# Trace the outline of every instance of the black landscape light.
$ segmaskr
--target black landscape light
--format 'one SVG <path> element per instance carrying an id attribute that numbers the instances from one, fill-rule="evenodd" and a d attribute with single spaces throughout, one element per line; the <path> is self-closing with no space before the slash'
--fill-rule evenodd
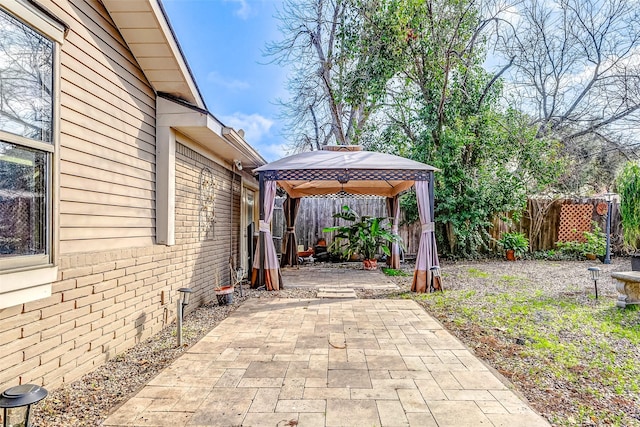
<path id="1" fill-rule="evenodd" d="M 600 268 L 596 267 L 589 267 L 588 270 L 590 272 L 591 278 L 594 282 L 595 290 L 595 298 L 598 299 L 598 293 L 597 282 L 599 278 L 600 272 Z"/>
<path id="2" fill-rule="evenodd" d="M 30 427 L 31 406 L 36 403 L 45 398 L 48 394 L 47 390 L 42 387 L 32 384 L 27 384 L 12 387 L 4 391 L 0 396 L 0 409 L 2 409 L 0 416 L 1 427 Z"/>
<path id="3" fill-rule="evenodd" d="M 185 306 L 189 304 L 190 296 L 193 291 L 191 288 L 180 288 L 178 291 L 180 292 L 181 298 L 181 303 L 183 310 Z"/>
<path id="4" fill-rule="evenodd" d="M 441 280 L 440 267 L 436 265 L 429 268 L 432 274 L 431 280 L 430 291 L 430 292 L 441 291 L 442 291 L 442 284 Z"/>

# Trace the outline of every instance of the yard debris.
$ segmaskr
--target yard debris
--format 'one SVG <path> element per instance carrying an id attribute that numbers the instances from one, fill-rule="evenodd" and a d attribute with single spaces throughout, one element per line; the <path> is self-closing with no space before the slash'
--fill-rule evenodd
<path id="1" fill-rule="evenodd" d="M 327 339 L 330 346 L 336 349 L 346 349 L 347 346 L 346 341 L 343 346 L 336 345 L 330 342 L 329 339 Z"/>

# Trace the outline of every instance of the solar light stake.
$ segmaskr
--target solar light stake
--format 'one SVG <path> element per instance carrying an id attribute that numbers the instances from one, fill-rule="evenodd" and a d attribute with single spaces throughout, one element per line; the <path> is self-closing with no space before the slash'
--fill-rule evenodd
<path id="1" fill-rule="evenodd" d="M 595 290 L 595 298 L 598 299 L 598 293 L 597 282 L 599 278 L 600 270 L 601 272 L 600 268 L 596 267 L 589 267 L 588 270 L 590 272 L 591 278 L 594 282 Z"/>
<path id="2" fill-rule="evenodd" d="M 178 346 L 181 347 L 183 343 L 182 336 L 182 328 L 184 308 L 189 302 L 190 298 L 190 294 L 193 292 L 191 288 L 181 288 L 178 290 L 180 293 L 180 297 L 177 303 L 177 338 Z"/>
<path id="3" fill-rule="evenodd" d="M 36 403 L 45 398 L 48 394 L 47 390 L 42 387 L 32 384 L 26 384 L 9 388 L 0 395 L 0 407 L 2 411 L 0 414 L 0 421 L 3 427 L 27 427 L 31 426 L 30 422 L 31 406 Z"/>
<path id="4" fill-rule="evenodd" d="M 442 291 L 440 268 L 439 266 L 431 266 L 430 270 L 432 274 L 430 288 L 430 292 L 441 291 Z"/>

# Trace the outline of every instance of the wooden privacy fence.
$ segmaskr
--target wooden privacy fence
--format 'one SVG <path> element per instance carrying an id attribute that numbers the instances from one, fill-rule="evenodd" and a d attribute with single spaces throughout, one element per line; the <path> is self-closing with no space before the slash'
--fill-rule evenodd
<path id="1" fill-rule="evenodd" d="M 324 238 L 329 245 L 333 240 L 334 233 L 324 233 L 322 228 L 340 225 L 347 225 L 345 221 L 333 218 L 332 214 L 340 212 L 343 205 L 348 205 L 360 215 L 387 217 L 386 202 L 384 198 L 376 197 L 359 198 L 347 197 L 324 197 L 322 198 L 302 198 L 300 205 L 296 222 L 296 236 L 298 245 L 303 245 L 305 249 L 314 246 L 320 238 Z M 285 198 L 277 197 L 275 206 L 273 224 L 273 234 L 277 244 L 278 237 L 283 237 L 286 229 L 282 207 Z"/>
<path id="2" fill-rule="evenodd" d="M 333 214 L 339 212 L 344 205 L 349 206 L 359 214 L 364 216 L 387 217 L 386 199 L 378 197 L 327 197 L 323 198 L 302 198 L 296 222 L 296 236 L 298 245 L 302 245 L 305 249 L 314 246 L 320 238 L 324 238 L 329 245 L 333 240 L 335 233 L 324 233 L 322 228 L 346 224 L 345 221 L 333 218 Z M 399 226 L 399 234 L 402 238 L 406 253 L 410 256 L 417 254 L 421 229 L 421 225 L 417 223 Z M 277 197 L 275 207 L 273 221 L 273 235 L 278 253 L 284 250 L 279 244 L 284 236 L 286 228 L 282 206 L 285 198 Z"/>
<path id="3" fill-rule="evenodd" d="M 592 198 L 572 199 L 553 199 L 531 198 L 527 202 L 527 208 L 519 221 L 512 221 L 510 225 L 498 218 L 494 219 L 490 235 L 497 240 L 506 231 L 522 231 L 530 240 L 530 251 L 553 250 L 557 241 L 561 223 L 561 215 L 562 205 L 591 205 L 593 209 L 591 220 L 597 222 L 604 232 L 606 225 L 606 213 L 602 214 L 602 206 L 598 209 L 599 204 L 605 203 L 603 199 Z M 319 238 L 324 238 L 329 245 L 333 240 L 333 233 L 322 233 L 323 228 L 343 224 L 342 220 L 334 219 L 332 215 L 340 211 L 342 206 L 347 205 L 361 215 L 384 217 L 388 216 L 385 199 L 376 197 L 367 198 L 363 197 L 328 197 L 324 198 L 302 198 L 296 223 L 296 231 L 297 243 L 307 248 L 315 245 Z M 399 226 L 399 234 L 402 238 L 406 255 L 413 256 L 417 253 L 421 231 L 420 223 L 412 223 Z M 273 234 L 278 254 L 282 251 L 281 244 L 286 228 L 282 207 L 285 198 L 277 197 L 273 220 Z M 619 253 L 622 249 L 622 230 L 618 203 L 613 202 L 612 207 L 611 236 L 613 251 Z"/>
<path id="4" fill-rule="evenodd" d="M 606 231 L 606 202 L 601 198 L 548 199 L 540 198 L 530 198 L 527 202 L 527 208 L 524 212 L 520 221 L 513 221 L 511 226 L 498 218 L 494 219 L 490 233 L 492 237 L 498 239 L 505 231 L 518 231 L 523 233 L 530 239 L 530 251 L 550 250 L 555 248 L 555 244 L 567 228 L 571 231 L 577 230 L 580 236 L 580 224 L 572 220 L 571 215 L 564 215 L 565 222 L 561 222 L 562 217 L 561 213 L 564 205 L 567 213 L 566 205 L 586 205 L 591 206 L 591 217 L 588 226 L 592 232 L 591 222 L 597 223 L 603 231 Z M 613 252 L 622 252 L 622 228 L 618 202 L 611 202 L 611 240 Z"/>

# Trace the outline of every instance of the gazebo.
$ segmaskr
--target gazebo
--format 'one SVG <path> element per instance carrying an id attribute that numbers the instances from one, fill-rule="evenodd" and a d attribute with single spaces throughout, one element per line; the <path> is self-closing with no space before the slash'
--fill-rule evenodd
<path id="1" fill-rule="evenodd" d="M 279 290 L 282 286 L 280 267 L 270 229 L 277 187 L 281 187 L 288 195 L 284 205 L 285 219 L 287 223 L 287 232 L 285 238 L 285 251 L 282 257 L 282 266 L 297 264 L 297 247 L 295 233 L 295 220 L 301 197 L 337 194 L 366 195 L 386 197 L 389 215 L 392 219 L 392 231 L 397 234 L 400 215 L 398 196 L 413 186 L 415 187 L 422 229 L 411 291 L 428 292 L 431 281 L 431 267 L 439 265 L 434 230 L 434 199 L 433 176 L 437 169 L 429 165 L 394 155 L 376 152 L 362 151 L 359 146 L 327 146 L 325 150 L 300 153 L 283 158 L 255 169 L 259 179 L 259 209 L 260 215 L 258 244 L 254 258 L 251 282 L 253 287 L 265 286 L 266 290 Z M 399 268 L 400 254 L 398 244 L 393 244 L 390 268 Z"/>

